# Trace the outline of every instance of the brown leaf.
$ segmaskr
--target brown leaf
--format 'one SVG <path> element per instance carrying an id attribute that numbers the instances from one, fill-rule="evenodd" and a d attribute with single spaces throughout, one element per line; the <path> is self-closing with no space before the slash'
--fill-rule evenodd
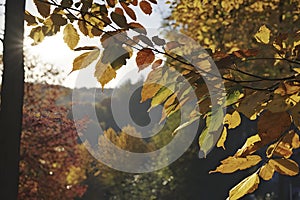
<path id="1" fill-rule="evenodd" d="M 152 7 L 150 3 L 146 1 L 142 0 L 139 4 L 140 7 L 142 11 L 146 14 L 150 15 L 152 12 Z"/>
<path id="2" fill-rule="evenodd" d="M 130 3 L 135 6 L 139 5 L 138 4 L 138 0 L 132 0 Z"/>
<path id="3" fill-rule="evenodd" d="M 163 61 L 162 59 L 159 59 L 155 61 L 152 65 L 152 69 L 156 69 L 157 67 L 161 66 L 161 65 Z"/>
<path id="4" fill-rule="evenodd" d="M 283 112 L 273 113 L 269 111 L 264 111 L 266 112 L 263 112 L 259 119 L 257 124 L 258 128 L 258 133 L 261 139 L 264 140 L 273 141 L 280 137 L 290 126 L 291 124 L 291 119 L 290 115 L 286 112 Z"/>
<path id="5" fill-rule="evenodd" d="M 106 0 L 107 4 L 111 7 L 113 8 L 113 6 L 114 8 L 117 3 L 117 0 Z"/>
<path id="6" fill-rule="evenodd" d="M 157 4 L 157 0 L 149 0 L 151 3 L 156 4 Z"/>
<path id="7" fill-rule="evenodd" d="M 280 158 L 282 159 L 272 159 L 269 161 L 270 165 L 272 165 L 277 172 L 284 175 L 293 176 L 297 175 L 299 172 L 299 168 L 298 164 L 294 161 L 290 159 Z"/>
<path id="8" fill-rule="evenodd" d="M 128 26 L 127 20 L 126 20 L 125 16 L 121 14 L 116 12 L 112 12 L 111 15 L 111 17 L 112 21 L 120 27 L 123 28 L 127 28 Z"/>
<path id="9" fill-rule="evenodd" d="M 135 10 L 133 10 L 129 7 L 128 6 L 125 2 L 120 2 L 121 5 L 127 14 L 132 20 L 136 20 L 137 18 L 136 19 L 136 15 L 134 11 Z"/>
<path id="10" fill-rule="evenodd" d="M 232 173 L 238 170 L 243 170 L 251 167 L 256 165 L 257 164 L 261 161 L 261 157 L 257 155 L 250 155 L 245 157 L 237 157 L 231 156 L 221 161 L 222 164 L 219 166 L 214 170 L 209 172 L 210 173 L 220 172 L 221 173 Z"/>
<path id="11" fill-rule="evenodd" d="M 128 24 L 130 26 L 128 27 L 135 31 L 139 33 L 145 34 L 146 36 L 147 32 L 146 29 L 144 28 L 145 27 L 140 24 L 140 23 L 132 22 Z"/>
<path id="12" fill-rule="evenodd" d="M 169 51 L 178 47 L 182 46 L 182 44 L 179 44 L 181 43 L 174 41 L 170 41 L 172 42 L 167 42 L 165 46 L 166 51 Z"/>
<path id="13" fill-rule="evenodd" d="M 50 14 L 50 5 L 51 4 L 45 3 L 49 1 L 45 0 L 45 2 L 41 2 L 40 0 L 34 0 L 34 2 L 38 10 L 38 11 L 41 15 L 42 16 L 45 18 L 49 16 Z"/>
<path id="14" fill-rule="evenodd" d="M 243 180 L 233 188 L 230 190 L 229 195 L 229 199 L 232 200 L 236 200 L 242 197 L 247 194 L 254 192 L 257 189 L 260 182 L 259 177 L 257 173 L 255 173 L 251 175 Z"/>
<path id="15" fill-rule="evenodd" d="M 38 24 L 36 20 L 36 17 L 31 14 L 31 13 L 26 10 L 24 16 L 25 14 L 24 18 L 27 23 L 28 26 L 37 25 Z"/>
<path id="16" fill-rule="evenodd" d="M 147 67 L 154 61 L 155 57 L 155 56 L 152 50 L 148 48 L 145 48 L 141 50 L 137 53 L 136 62 L 138 66 L 139 70 L 139 71 L 145 69 Z"/>

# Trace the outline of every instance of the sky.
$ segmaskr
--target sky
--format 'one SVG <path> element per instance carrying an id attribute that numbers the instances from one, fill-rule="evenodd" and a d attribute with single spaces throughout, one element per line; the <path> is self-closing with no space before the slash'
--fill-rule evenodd
<path id="1" fill-rule="evenodd" d="M 63 36 L 61 32 L 54 36 L 44 38 L 46 39 L 40 44 L 35 46 L 31 46 L 32 40 L 28 36 L 31 29 L 25 26 L 25 34 L 24 43 L 26 51 L 31 55 L 37 56 L 43 63 L 51 64 L 63 71 L 65 80 L 62 85 L 70 88 L 79 87 L 101 87 L 94 77 L 94 68 L 93 63 L 87 69 L 80 70 L 80 73 L 84 73 L 85 80 L 75 84 L 79 72 L 73 72 L 69 74 L 72 68 L 73 59 L 84 52 L 75 52 L 69 49 L 63 40 Z M 148 29 L 150 33 L 156 34 L 161 31 L 160 27 L 162 22 L 163 16 L 165 17 L 169 11 L 165 3 L 165 0 L 159 0 L 157 6 L 153 6 L 153 12 L 150 16 L 146 15 L 140 11 L 136 12 L 138 21 Z M 151 69 L 146 69 L 138 73 L 138 69 L 134 61 L 134 55 L 127 63 L 127 65 L 118 70 L 116 78 L 106 85 L 105 88 L 110 88 L 118 86 L 129 79 L 134 83 L 135 82 L 146 77 L 150 70 Z M 81 39 L 78 46 L 93 45 L 99 45 L 98 38 L 91 39 L 81 35 Z M 37 10 L 32 0 L 26 0 L 26 9 L 33 14 L 37 14 Z M 4 10 L 3 5 L 0 9 L 0 27 L 2 31 L 4 28 L 4 15 L 3 17 Z M 6 1 L 4 0 L 0 0 L 0 5 Z"/>

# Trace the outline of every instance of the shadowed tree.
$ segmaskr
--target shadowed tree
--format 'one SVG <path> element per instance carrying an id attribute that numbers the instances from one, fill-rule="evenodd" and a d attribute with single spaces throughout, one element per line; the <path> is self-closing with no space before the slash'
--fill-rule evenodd
<path id="1" fill-rule="evenodd" d="M 1 130 L 0 137 L 0 158 L 1 162 L 0 169 L 0 186 L 1 184 L 0 195 L 1 199 L 17 199 L 19 165 L 19 148 L 21 131 L 22 113 L 24 79 L 23 56 L 23 46 L 24 24 L 25 1 L 10 0 L 5 3 L 5 30 L 3 42 L 3 61 L 4 67 L 2 79 L 1 98 L 0 126 Z"/>

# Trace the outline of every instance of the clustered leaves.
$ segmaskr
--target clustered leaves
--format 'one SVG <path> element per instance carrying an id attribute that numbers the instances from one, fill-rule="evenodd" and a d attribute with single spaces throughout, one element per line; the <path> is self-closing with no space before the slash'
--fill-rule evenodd
<path id="1" fill-rule="evenodd" d="M 29 12 L 24 13 L 28 25 L 33 26 L 30 36 L 36 45 L 46 37 L 55 34 L 64 26 L 64 40 L 68 46 L 76 51 L 87 51 L 74 59 L 72 71 L 83 69 L 95 62 L 95 76 L 102 86 L 116 77 L 116 72 L 134 55 L 138 69 L 142 70 L 151 66 L 152 70 L 143 85 L 141 101 L 151 100 L 150 110 L 162 104 L 161 122 L 179 112 L 182 107 L 193 100 L 193 94 L 198 99 L 195 108 L 190 114 L 189 120 L 177 126 L 173 135 L 200 119 L 206 122 L 199 138 L 200 156 L 205 157 L 216 146 L 226 149 L 226 139 L 231 130 L 241 125 L 243 116 L 251 120 L 257 120 L 257 134 L 249 137 L 241 148 L 233 155 L 221 161 L 221 165 L 211 172 L 230 173 L 255 166 L 258 170 L 229 191 L 229 199 L 237 199 L 256 190 L 261 179 L 270 180 L 275 172 L 285 175 L 293 176 L 298 174 L 299 170 L 298 164 L 292 158 L 293 150 L 299 148 L 300 108 L 300 82 L 299 78 L 300 68 L 300 36 L 298 11 L 300 4 L 296 1 L 251 1 L 237 0 L 225 1 L 215 0 L 207 3 L 196 0 L 192 1 L 184 0 L 172 4 L 171 24 L 198 42 L 183 38 L 179 39 L 170 33 L 165 40 L 158 36 L 148 37 L 146 28 L 138 22 L 134 7 L 139 7 L 144 14 L 148 15 L 152 14 L 152 6 L 158 2 L 154 0 L 132 0 L 127 1 L 107 0 L 101 4 L 89 0 L 75 2 L 68 0 L 62 0 L 60 4 L 50 1 L 43 2 L 34 0 L 41 17 L 32 16 Z M 100 45 L 77 47 L 81 35 L 100 38 Z M 213 94 L 220 94 L 217 100 L 217 108 L 211 108 Z M 265 159 L 254 153 L 267 146 Z M 220 74 L 215 74 L 212 59 L 216 63 Z M 210 48 L 206 51 L 197 46 L 197 42 Z M 164 58 L 155 58 L 156 54 L 163 54 Z M 210 90 L 206 86 L 210 80 Z M 128 34 L 131 30 L 135 35 Z M 133 50 L 138 50 L 135 56 Z M 222 84 L 226 87 L 224 92 Z M 288 31 L 285 27 L 291 27 Z"/>
<path id="2" fill-rule="evenodd" d="M 57 88 L 48 89 L 47 85 L 35 84 L 25 84 L 25 96 L 23 114 L 23 127 L 21 139 L 20 159 L 20 170 L 19 191 L 18 198 L 34 200 L 43 199 L 63 199 L 70 200 L 83 195 L 86 190 L 86 186 L 81 183 L 86 177 L 83 169 L 83 163 L 81 159 L 81 152 L 78 148 L 77 139 L 78 139 L 77 132 L 73 121 L 67 118 L 67 112 L 66 108 L 56 105 L 56 98 L 63 93 Z M 51 190 L 48 189 L 51 184 Z"/>

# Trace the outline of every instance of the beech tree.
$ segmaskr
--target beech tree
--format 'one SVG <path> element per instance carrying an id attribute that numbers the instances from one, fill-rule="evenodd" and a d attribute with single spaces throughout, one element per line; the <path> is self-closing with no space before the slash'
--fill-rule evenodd
<path id="1" fill-rule="evenodd" d="M 228 130 L 233 129 L 241 124 L 241 114 L 252 120 L 258 120 L 258 134 L 248 137 L 244 146 L 237 150 L 236 154 L 222 161 L 220 166 L 210 172 L 230 173 L 255 166 L 256 171 L 247 177 L 229 192 L 229 199 L 237 199 L 256 190 L 261 179 L 270 180 L 275 172 L 285 175 L 293 176 L 299 174 L 299 166 L 292 158 L 293 150 L 299 148 L 299 105 L 300 98 L 299 71 L 299 30 L 284 31 L 265 23 L 253 28 L 255 30 L 251 36 L 257 46 L 244 47 L 237 45 L 238 49 L 234 49 L 221 51 L 224 46 L 220 43 L 207 52 L 186 38 L 178 40 L 171 34 L 162 39 L 161 35 L 150 36 L 144 26 L 137 22 L 136 11 L 135 7 L 145 14 L 150 15 L 157 0 L 109 0 L 98 2 L 91 0 L 74 1 L 70 0 L 63 0 L 59 3 L 51 0 L 33 0 L 41 16 L 34 16 L 26 10 L 25 19 L 28 25 L 32 27 L 30 35 L 35 44 L 42 42 L 45 37 L 54 35 L 62 29 L 64 40 L 71 50 L 86 52 L 74 59 L 72 71 L 80 70 L 89 66 L 96 60 L 94 76 L 103 87 L 107 83 L 116 77 L 117 71 L 126 64 L 133 54 L 133 50 L 137 50 L 136 63 L 140 71 L 150 66 L 152 69 L 143 86 L 141 101 L 151 100 L 151 109 L 161 104 L 163 108 L 161 121 L 180 111 L 183 106 L 192 100 L 193 93 L 197 98 L 197 107 L 190 115 L 190 119 L 179 125 L 172 134 L 176 134 L 198 120 L 203 119 L 206 123 L 206 127 L 201 132 L 199 139 L 200 157 L 206 157 L 215 146 L 225 148 Z M 225 18 L 224 23 L 233 24 L 232 19 L 226 19 L 226 12 L 233 13 L 249 5 L 263 9 L 279 9 L 283 6 L 299 6 L 297 1 L 286 2 L 275 0 L 271 3 L 263 2 L 262 4 L 249 1 L 245 2 L 241 0 L 221 3 L 213 0 L 213 8 L 217 15 Z M 201 10 L 207 1 L 181 1 L 176 4 L 175 8 L 179 10 L 183 8 L 185 12 Z M 81 35 L 92 38 L 99 37 L 101 42 L 96 46 L 77 47 Z M 191 27 L 185 23 L 193 23 L 193 19 L 187 16 L 187 22 L 181 22 L 174 14 L 174 18 L 183 27 Z M 255 154 L 258 149 L 267 148 L 265 157 Z M 221 74 L 216 74 L 210 58 L 214 60 Z M 206 83 L 208 79 L 217 83 L 210 85 L 210 91 Z M 297 16 L 290 19 L 294 22 L 299 22 Z M 284 17 L 295 16 L 292 11 Z M 219 94 L 218 98 L 213 102 L 213 95 Z M 157 53 L 163 55 L 164 59 L 156 57 Z M 260 62 L 270 60 L 270 64 Z M 226 35 L 220 27 L 221 34 Z M 135 34 L 128 34 L 132 30 Z M 268 52 L 272 56 L 267 58 Z M 253 65 L 253 60 L 258 63 Z M 218 84 L 221 79 L 223 84 Z M 238 41 L 239 37 L 233 40 Z M 194 35 L 193 31 L 189 34 Z"/>

